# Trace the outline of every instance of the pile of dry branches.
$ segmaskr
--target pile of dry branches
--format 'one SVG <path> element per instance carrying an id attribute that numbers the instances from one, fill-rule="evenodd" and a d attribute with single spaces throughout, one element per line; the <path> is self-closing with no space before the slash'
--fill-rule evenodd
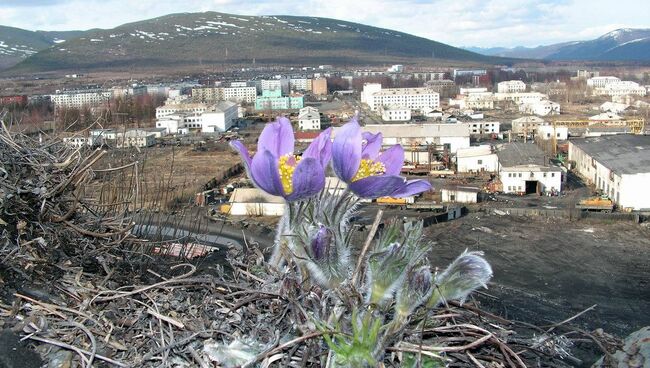
<path id="1" fill-rule="evenodd" d="M 171 265 L 150 253 L 150 243 L 136 238 L 131 232 L 131 199 L 137 197 L 137 184 L 133 183 L 128 192 L 113 196 L 111 201 L 101 201 L 85 187 L 97 176 L 132 168 L 126 166 L 100 172 L 92 168 L 105 155 L 103 150 L 86 151 L 71 149 L 57 142 L 44 143 L 28 137 L 13 135 L 3 126 L 0 136 L 0 287 L 0 327 L 16 332 L 47 361 L 84 367 L 105 366 L 208 367 L 223 366 L 220 353 L 227 344 L 232 349 L 253 346 L 257 352 L 249 366 L 300 367 L 322 366 L 327 359 L 328 349 L 321 336 L 329 332 L 310 327 L 310 312 L 327 302 L 317 286 L 305 291 L 292 277 L 269 270 L 254 244 L 241 249 L 233 247 L 217 256 L 227 257 L 229 267 L 198 265 L 186 263 Z M 401 367 L 407 355 L 436 357 L 451 367 L 521 367 L 532 366 L 565 367 L 580 363 L 570 355 L 571 336 L 553 332 L 559 325 L 546 330 L 514 323 L 483 311 L 471 303 L 464 305 L 447 305 L 428 317 L 426 323 L 407 329 L 404 341 L 392 347 L 383 365 Z M 607 344 L 595 339 L 606 350 Z"/>

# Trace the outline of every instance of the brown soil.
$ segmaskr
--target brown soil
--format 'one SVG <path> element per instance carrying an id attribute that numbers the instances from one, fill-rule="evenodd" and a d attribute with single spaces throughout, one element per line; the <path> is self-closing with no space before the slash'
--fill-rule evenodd
<path id="1" fill-rule="evenodd" d="M 588 330 L 603 328 L 609 332 L 624 336 L 644 326 L 650 325 L 650 267 L 650 230 L 645 226 L 629 223 L 574 221 L 494 215 L 482 213 L 473 213 L 461 219 L 429 227 L 426 231 L 432 240 L 436 241 L 431 256 L 433 264 L 442 267 L 465 249 L 484 251 L 494 270 L 494 278 L 487 292 L 499 299 L 483 298 L 509 318 L 543 325 L 561 321 L 595 304 L 596 308 L 572 322 Z"/>

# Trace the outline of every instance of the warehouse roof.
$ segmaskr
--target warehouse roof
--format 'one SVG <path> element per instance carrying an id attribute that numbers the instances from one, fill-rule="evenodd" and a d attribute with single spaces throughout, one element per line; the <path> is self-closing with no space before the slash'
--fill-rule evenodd
<path id="1" fill-rule="evenodd" d="M 568 143 L 575 145 L 598 162 L 612 171 L 618 174 L 627 174 L 650 173 L 650 136 L 634 135 L 609 135 L 598 137 L 572 140 Z"/>
<path id="2" fill-rule="evenodd" d="M 548 166 L 548 158 L 542 150 L 535 143 L 509 142 L 511 143 L 504 144 L 499 147 L 498 146 L 497 155 L 499 159 L 499 164 L 503 167 L 509 167 L 523 165 L 533 165 Z"/>

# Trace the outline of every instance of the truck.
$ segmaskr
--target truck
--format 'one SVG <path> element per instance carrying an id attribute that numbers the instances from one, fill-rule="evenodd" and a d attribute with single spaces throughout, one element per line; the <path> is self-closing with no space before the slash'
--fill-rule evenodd
<path id="1" fill-rule="evenodd" d="M 609 198 L 605 197 L 592 197 L 585 199 L 581 200 L 580 202 L 576 204 L 576 208 L 581 209 L 586 211 L 590 211 L 610 213 L 614 210 L 614 204 Z"/>
<path id="2" fill-rule="evenodd" d="M 407 204 L 411 204 L 415 202 L 415 197 L 413 196 L 409 196 L 407 197 L 399 198 L 387 197 L 383 197 L 377 198 L 376 203 L 381 205 L 394 206 L 406 206 Z"/>

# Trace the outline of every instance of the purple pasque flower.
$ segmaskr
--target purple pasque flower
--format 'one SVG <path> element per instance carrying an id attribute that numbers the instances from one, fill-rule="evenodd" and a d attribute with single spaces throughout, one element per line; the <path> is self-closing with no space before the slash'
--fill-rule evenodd
<path id="1" fill-rule="evenodd" d="M 399 198 L 417 194 L 431 189 L 431 185 L 425 180 L 407 180 L 399 175 L 404 161 L 404 151 L 400 144 L 395 145 L 380 153 L 383 138 L 381 133 L 373 134 L 366 132 L 362 132 L 355 116 L 351 121 L 347 123 L 336 132 L 332 147 L 332 158 L 333 168 L 338 177 L 347 183 L 351 191 L 360 197 L 367 198 L 375 198 L 387 196 Z"/>
<path id="2" fill-rule="evenodd" d="M 314 140 L 301 156 L 294 155 L 294 135 L 290 121 L 286 118 L 280 117 L 274 122 L 266 124 L 259 138 L 256 152 L 252 159 L 244 144 L 240 141 L 231 141 L 231 146 L 237 150 L 243 159 L 248 175 L 257 187 L 272 195 L 281 196 L 291 202 L 309 197 L 321 191 L 325 184 L 325 168 L 331 158 L 331 128 L 324 131 Z"/>

